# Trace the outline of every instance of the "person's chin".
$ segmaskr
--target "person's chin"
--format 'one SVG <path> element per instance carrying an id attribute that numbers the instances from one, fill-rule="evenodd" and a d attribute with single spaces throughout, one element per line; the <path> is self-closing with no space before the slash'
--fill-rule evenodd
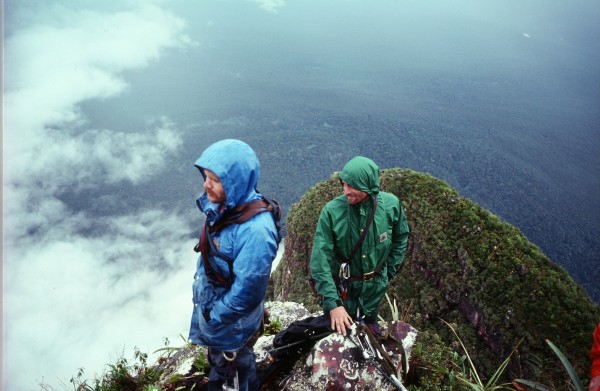
<path id="1" fill-rule="evenodd" d="M 218 199 L 215 197 L 207 193 L 207 198 L 210 202 L 214 203 L 218 203 Z"/>

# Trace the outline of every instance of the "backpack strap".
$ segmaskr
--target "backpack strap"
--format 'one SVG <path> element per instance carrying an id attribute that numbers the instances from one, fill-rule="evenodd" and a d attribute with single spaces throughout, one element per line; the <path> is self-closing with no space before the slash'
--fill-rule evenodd
<path id="1" fill-rule="evenodd" d="M 200 252 L 208 280 L 214 284 L 230 287 L 234 280 L 233 265 L 234 260 L 219 251 L 216 247 L 213 241 L 209 239 L 209 234 L 218 232 L 228 225 L 235 224 L 241 224 L 249 220 L 258 213 L 267 212 L 272 212 L 277 225 L 281 214 L 281 210 L 276 200 L 270 200 L 266 199 L 261 199 L 242 204 L 228 211 L 214 224 L 210 225 L 205 222 L 198 242 L 193 249 L 196 253 Z M 209 255 L 217 256 L 226 261 L 229 267 L 229 277 L 228 279 L 218 274 L 212 265 Z"/>
<path id="2" fill-rule="evenodd" d="M 219 231 L 226 226 L 232 224 L 240 224 L 245 222 L 257 214 L 262 212 L 271 211 L 275 209 L 271 203 L 264 199 L 259 199 L 248 203 L 242 204 L 224 213 L 224 215 L 214 224 L 208 228 L 210 233 L 218 232 Z"/>
<path id="3" fill-rule="evenodd" d="M 378 199 L 376 194 L 373 198 L 373 206 L 369 217 L 361 235 L 359 239 L 355 245 L 351 253 L 346 262 L 350 262 L 359 249 L 365 238 L 374 219 L 374 215 L 378 205 Z M 338 258 L 342 259 L 338 253 Z"/>
<path id="4" fill-rule="evenodd" d="M 338 293 L 343 301 L 347 299 L 347 290 L 349 281 L 357 281 L 362 280 L 364 281 L 370 279 L 374 276 L 375 271 L 362 275 L 351 276 L 350 265 L 353 258 L 358 251 L 366 236 L 374 219 L 374 215 L 378 205 L 378 200 L 377 195 L 372 196 L 373 202 L 373 206 L 370 215 L 359 239 L 355 245 L 349 257 L 345 259 L 338 253 L 336 251 L 336 258 L 340 264 L 340 271 L 338 274 Z M 379 271 L 381 270 L 382 262 L 379 266 Z"/>
<path id="5" fill-rule="evenodd" d="M 208 238 L 208 224 L 205 223 L 203 227 L 198 245 L 201 254 L 201 258 L 203 263 L 208 281 L 216 285 L 226 286 L 230 286 L 233 281 L 233 259 L 219 252 L 213 242 Z M 230 275 L 230 279 L 227 279 L 216 272 L 211 262 L 212 257 L 209 257 L 209 254 L 213 255 L 218 254 L 219 257 L 223 259 L 228 263 Z"/>

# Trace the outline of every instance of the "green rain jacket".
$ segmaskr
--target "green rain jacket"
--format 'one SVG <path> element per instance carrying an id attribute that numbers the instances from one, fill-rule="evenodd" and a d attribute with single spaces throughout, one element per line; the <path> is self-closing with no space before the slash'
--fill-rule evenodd
<path id="1" fill-rule="evenodd" d="M 343 304 L 351 317 L 364 317 L 371 322 L 376 321 L 380 302 L 385 295 L 390 279 L 396 274 L 398 267 L 403 261 L 408 242 L 409 230 L 404 211 L 396 195 L 380 191 L 379 176 L 379 167 L 370 159 L 359 156 L 350 160 L 339 175 L 340 179 L 356 189 L 370 194 L 369 201 L 350 206 L 345 195 L 341 195 L 328 202 L 322 210 L 316 228 L 310 263 L 311 275 L 318 293 L 323 299 L 323 310 L 327 313 L 334 308 Z M 352 281 L 348 283 L 346 300 L 341 299 L 337 285 L 340 267 L 339 256 L 347 260 L 365 227 L 373 206 L 373 197 L 377 197 L 378 204 L 373 221 L 361 247 L 350 262 L 350 275 L 359 276 L 374 271 L 380 264 L 381 272 L 375 274 L 372 279 L 365 281 Z"/>

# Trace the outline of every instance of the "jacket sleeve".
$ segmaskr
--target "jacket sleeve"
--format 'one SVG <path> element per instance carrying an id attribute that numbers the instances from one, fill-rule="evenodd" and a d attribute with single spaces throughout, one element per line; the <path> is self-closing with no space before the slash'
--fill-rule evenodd
<path id="1" fill-rule="evenodd" d="M 332 219 L 325 205 L 320 215 L 315 232 L 310 262 L 310 268 L 311 276 L 315 283 L 315 289 L 323 298 L 323 310 L 327 312 L 338 306 L 339 297 L 333 276 L 332 267 L 334 256 L 334 241 L 332 223 Z"/>
<path id="2" fill-rule="evenodd" d="M 235 279 L 231 287 L 221 299 L 216 302 L 210 315 L 223 323 L 233 322 L 256 309 L 264 300 L 270 275 L 273 260 L 277 253 L 276 230 L 268 222 L 272 220 L 268 213 L 262 213 L 238 227 L 235 240 L 235 259 L 233 265 Z"/>
<path id="3" fill-rule="evenodd" d="M 404 259 L 408 243 L 409 234 L 410 230 L 405 215 L 404 210 L 398 200 L 397 208 L 398 207 L 397 215 L 392 230 L 392 246 L 389 253 L 387 263 L 387 269 L 388 277 L 390 280 L 396 275 L 398 268 Z"/>
<path id="4" fill-rule="evenodd" d="M 590 358 L 592 363 L 591 368 L 591 377 L 600 376 L 600 324 L 599 322 L 593 333 L 593 337 L 592 346 L 589 353 Z"/>

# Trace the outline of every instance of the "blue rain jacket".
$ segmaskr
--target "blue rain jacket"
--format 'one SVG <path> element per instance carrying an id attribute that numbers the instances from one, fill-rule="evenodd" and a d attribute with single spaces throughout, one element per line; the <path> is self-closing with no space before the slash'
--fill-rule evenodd
<path id="1" fill-rule="evenodd" d="M 277 252 L 277 231 L 271 213 L 258 213 L 245 223 L 227 225 L 219 232 L 209 235 L 208 240 L 212 240 L 221 253 L 233 259 L 233 268 L 234 280 L 230 287 L 216 286 L 208 281 L 201 255 L 198 259 L 197 268 L 193 285 L 193 311 L 189 336 L 191 343 L 226 351 L 235 351 L 244 346 L 259 328 L 262 320 L 264 301 L 272 264 Z M 225 210 L 219 211 L 220 206 L 209 201 L 205 192 L 196 202 L 201 212 L 205 213 L 207 223 L 212 224 L 221 218 L 224 211 L 263 197 L 256 190 L 260 172 L 260 167 L 257 157 L 251 147 L 241 141 L 228 139 L 220 141 L 208 147 L 194 164 L 205 178 L 204 168 L 213 171 L 219 178 L 226 193 Z M 225 260 L 216 256 L 211 259 L 213 267 L 218 274 L 226 278 L 230 275 L 229 266 Z"/>

